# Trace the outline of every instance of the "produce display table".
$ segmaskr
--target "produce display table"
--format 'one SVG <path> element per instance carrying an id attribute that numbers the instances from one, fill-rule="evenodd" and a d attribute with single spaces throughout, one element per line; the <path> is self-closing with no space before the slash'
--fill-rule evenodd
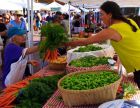
<path id="1" fill-rule="evenodd" d="M 61 97 L 61 95 L 59 91 L 60 90 L 56 90 L 53 95 L 52 95 L 50 99 L 46 100 L 46 102 L 42 108 L 98 108 L 99 104 L 97 105 L 87 105 L 79 106 L 71 107 L 65 106 L 63 101 Z M 45 67 L 38 72 L 31 76 L 31 77 L 40 76 L 38 77 L 48 76 L 52 76 L 58 74 L 62 74 L 65 72 L 63 71 L 57 71 L 48 69 L 48 67 Z M 135 88 L 137 88 L 137 87 L 134 82 L 133 80 L 133 76 L 129 76 L 129 77 L 126 78 L 126 77 L 123 78 L 122 83 L 130 82 L 130 83 L 134 85 Z M 128 99 L 132 100 L 140 100 L 140 91 L 138 90 L 133 96 Z"/>
<path id="2" fill-rule="evenodd" d="M 15 107 L 15 103 L 13 102 L 17 99 L 18 100 L 15 94 L 16 94 L 23 88 L 30 84 L 30 81 L 36 78 L 40 78 L 46 76 L 52 76 L 58 74 L 56 75 L 61 74 L 65 73 L 63 72 L 65 71 L 56 71 L 52 70 L 54 71 L 48 69 L 48 67 L 44 67 L 44 68 L 37 72 L 31 76 L 27 77 L 24 79 L 20 81 L 15 83 L 16 84 L 12 84 L 6 88 L 1 91 L 0 96 L 0 108 L 13 108 Z M 51 94 L 55 91 L 53 89 L 53 92 Z M 48 99 L 44 100 L 47 101 L 47 100 Z M 43 104 L 42 105 L 43 107 Z"/>
<path id="3" fill-rule="evenodd" d="M 61 97 L 61 95 L 59 91 L 58 89 L 46 103 L 43 107 L 44 108 L 98 108 L 99 105 L 89 105 L 79 106 L 71 107 L 65 106 L 63 100 L 59 97 Z M 126 78 L 126 76 L 123 80 L 123 83 L 128 82 L 132 83 L 136 88 L 137 88 L 137 87 L 134 82 L 133 80 L 133 76 L 129 76 L 129 77 Z M 130 99 L 131 100 L 140 100 L 140 91 L 137 91 L 137 93 L 133 95 Z"/>

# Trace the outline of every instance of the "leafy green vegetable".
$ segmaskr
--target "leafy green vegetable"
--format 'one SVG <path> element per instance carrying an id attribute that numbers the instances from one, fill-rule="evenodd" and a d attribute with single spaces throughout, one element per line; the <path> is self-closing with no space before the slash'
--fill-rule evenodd
<path id="1" fill-rule="evenodd" d="M 86 73 L 74 75 L 66 77 L 63 81 L 62 79 L 61 85 L 64 89 L 75 90 L 87 90 L 96 88 L 106 86 L 104 85 L 108 85 L 115 82 L 116 81 L 120 78 L 119 75 L 114 73 L 115 72 L 101 71 L 103 72 L 95 73 Z"/>
<path id="2" fill-rule="evenodd" d="M 110 57 L 101 57 L 89 56 L 85 56 L 87 57 L 83 57 L 79 59 L 73 60 L 71 61 L 69 65 L 71 66 L 80 67 L 90 67 L 100 65 L 109 64 L 108 61 L 109 58 L 110 60 Z"/>
<path id="3" fill-rule="evenodd" d="M 73 51 L 76 52 L 84 52 L 95 51 L 103 49 L 103 48 L 98 46 L 92 45 L 86 45 L 88 46 L 81 47 L 77 50 Z"/>
<path id="4" fill-rule="evenodd" d="M 123 85 L 122 85 L 124 89 L 125 94 L 135 94 L 136 92 L 135 87 L 130 83 L 123 83 Z"/>
<path id="5" fill-rule="evenodd" d="M 58 80 L 64 75 L 57 75 L 53 76 L 49 76 L 44 78 L 38 78 L 31 81 L 29 85 L 25 88 L 21 89 L 16 99 L 16 108 L 41 108 L 43 104 L 46 104 L 44 103 L 48 100 L 46 99 L 49 99 L 56 89 L 57 88 L 57 84 Z"/>
<path id="6" fill-rule="evenodd" d="M 66 42 L 68 41 L 68 37 L 65 32 L 64 28 L 59 24 L 49 23 L 47 23 L 47 24 L 41 27 L 41 35 L 46 37 L 46 40 L 45 40 L 41 42 L 40 43 L 39 47 L 40 51 L 41 54 L 40 54 L 42 58 L 42 54 L 46 52 L 47 49 L 52 50 L 53 50 L 61 46 L 61 44 Z"/>

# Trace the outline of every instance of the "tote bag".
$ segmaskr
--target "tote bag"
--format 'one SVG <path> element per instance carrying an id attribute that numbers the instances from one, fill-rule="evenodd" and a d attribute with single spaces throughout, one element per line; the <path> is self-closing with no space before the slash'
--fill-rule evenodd
<path id="1" fill-rule="evenodd" d="M 0 65 L 2 65 L 2 56 L 1 53 L 2 55 L 3 45 L 3 41 L 0 35 Z"/>
<path id="2" fill-rule="evenodd" d="M 11 64 L 10 71 L 6 77 L 5 82 L 5 86 L 8 86 L 21 80 L 22 80 L 25 72 L 25 70 L 27 63 L 28 58 L 29 57 L 25 56 L 25 54 L 27 50 L 27 49 L 26 47 L 23 51 L 21 56 L 18 61 Z"/>

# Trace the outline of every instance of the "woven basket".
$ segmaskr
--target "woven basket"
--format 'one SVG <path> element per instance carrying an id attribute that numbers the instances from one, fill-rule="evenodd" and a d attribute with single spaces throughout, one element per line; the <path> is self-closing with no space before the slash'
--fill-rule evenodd
<path id="1" fill-rule="evenodd" d="M 49 63 L 48 65 L 49 69 L 56 70 L 65 70 L 66 68 L 66 64 L 68 63 Z"/>
<path id="2" fill-rule="evenodd" d="M 112 68 L 108 65 L 101 65 L 89 67 L 81 67 L 69 66 L 69 64 L 67 64 L 66 69 L 67 73 L 70 73 L 79 71 L 90 70 L 94 70 L 92 71 L 97 70 L 104 70 L 108 69 L 108 70 Z"/>
<path id="3" fill-rule="evenodd" d="M 121 76 L 120 79 L 115 82 L 105 86 L 96 88 L 97 89 L 83 90 L 68 90 L 61 87 L 60 85 L 63 79 L 67 77 L 67 76 L 71 76 L 75 74 L 80 74 L 90 72 L 90 73 L 96 73 L 101 71 L 92 71 L 92 72 L 89 70 L 90 71 L 86 71 L 71 73 L 69 74 L 60 79 L 58 83 L 58 89 L 59 89 L 63 99 L 65 105 L 67 105 L 71 107 L 72 106 L 84 105 L 91 104 L 97 104 L 112 100 L 114 100 L 116 97 L 116 93 L 119 85 L 121 81 Z M 114 72 L 116 71 L 109 70 L 107 71 Z M 117 72 L 116 73 L 117 75 Z"/>

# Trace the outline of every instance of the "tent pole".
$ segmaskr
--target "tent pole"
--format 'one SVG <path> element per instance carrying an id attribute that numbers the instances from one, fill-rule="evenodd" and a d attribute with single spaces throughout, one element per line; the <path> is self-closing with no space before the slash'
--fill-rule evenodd
<path id="1" fill-rule="evenodd" d="M 69 32 L 68 33 L 70 37 L 72 37 L 71 32 L 71 19 L 70 6 L 71 2 L 70 1 L 68 2 L 69 8 Z"/>
<path id="2" fill-rule="evenodd" d="M 30 47 L 32 46 L 33 39 L 32 38 L 33 31 L 32 28 L 33 23 L 31 22 L 33 22 L 32 19 L 32 12 L 31 14 L 32 10 L 29 10 L 33 8 L 33 0 L 29 1 L 31 0 L 27 0 L 27 5 L 28 19 L 28 31 L 29 31 L 27 35 L 28 35 L 27 38 L 27 46 Z M 33 67 L 30 65 L 29 64 L 30 73 L 33 74 Z M 33 59 L 32 58 L 32 55 L 29 55 L 29 60 Z"/>
<path id="3" fill-rule="evenodd" d="M 30 39 L 31 43 L 31 46 L 33 46 L 33 0 L 31 0 L 31 26 L 30 24 L 31 28 L 31 41 Z"/>
<path id="4" fill-rule="evenodd" d="M 140 7 L 139 10 L 138 14 L 140 17 Z"/>
<path id="5" fill-rule="evenodd" d="M 84 19 L 83 23 L 85 26 L 85 10 L 84 13 Z M 83 6 L 84 10 L 85 8 L 84 7 L 84 3 Z"/>
<path id="6" fill-rule="evenodd" d="M 31 21 L 30 25 L 31 29 L 30 42 L 30 47 L 34 46 L 33 45 L 33 0 L 31 0 Z M 34 70 L 33 72 L 33 67 L 31 65 L 31 72 L 33 75 Z M 30 55 L 31 59 L 33 59 L 33 54 Z"/>

